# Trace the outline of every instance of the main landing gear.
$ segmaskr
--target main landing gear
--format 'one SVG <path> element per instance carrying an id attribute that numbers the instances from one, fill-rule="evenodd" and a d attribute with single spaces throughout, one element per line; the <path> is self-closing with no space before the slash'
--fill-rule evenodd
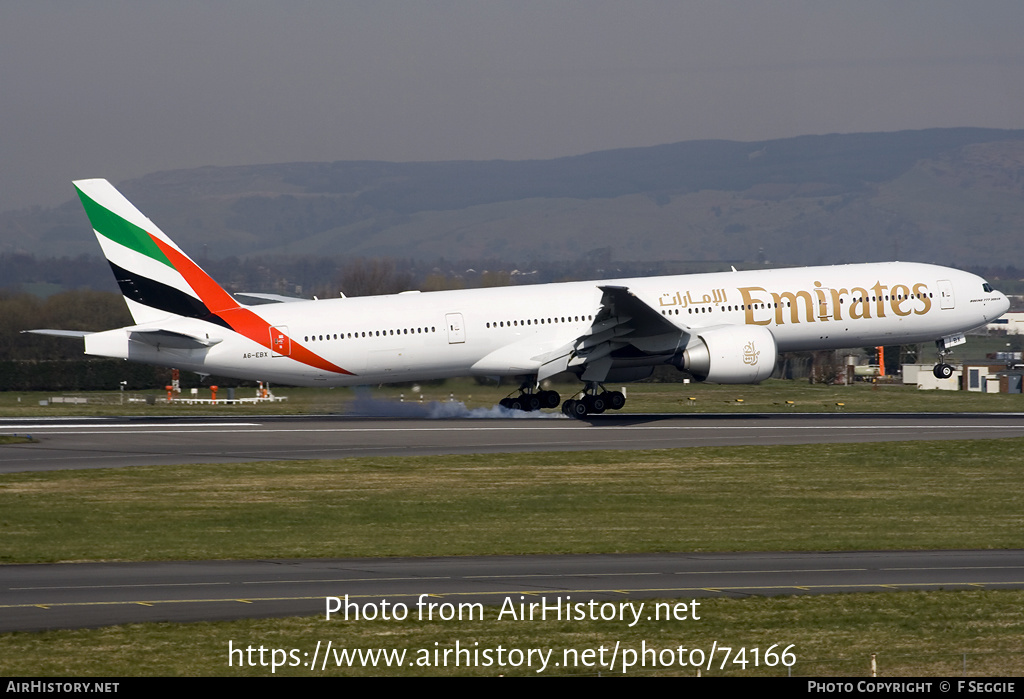
<path id="1" fill-rule="evenodd" d="M 625 405 L 626 397 L 619 391 L 607 391 L 602 384 L 588 381 L 580 399 L 570 399 L 562 403 L 562 412 L 570 417 L 582 418 L 589 414 L 599 414 L 609 410 L 619 410 Z M 558 393 L 552 390 L 534 390 L 534 384 L 527 382 L 520 387 L 517 395 L 511 395 L 499 401 L 499 405 L 507 409 L 530 412 L 558 407 L 561 399 Z"/>
<path id="2" fill-rule="evenodd" d="M 561 400 L 560 396 L 556 391 L 546 390 L 534 391 L 532 385 L 525 384 L 519 388 L 519 395 L 507 397 L 499 401 L 499 405 L 507 409 L 533 412 L 542 409 L 556 408 Z"/>
<path id="3" fill-rule="evenodd" d="M 618 391 L 606 391 L 602 385 L 595 382 L 589 382 L 586 387 L 580 399 L 568 399 L 562 405 L 562 412 L 570 417 L 582 418 L 589 414 L 599 414 L 609 410 L 620 410 L 624 405 L 626 400 L 624 395 Z"/>

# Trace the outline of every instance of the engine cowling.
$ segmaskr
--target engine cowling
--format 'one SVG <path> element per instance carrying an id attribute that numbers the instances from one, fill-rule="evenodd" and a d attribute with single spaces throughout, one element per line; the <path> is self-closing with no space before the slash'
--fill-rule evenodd
<path id="1" fill-rule="evenodd" d="M 777 347 L 774 337 L 767 327 L 753 325 L 730 325 L 694 330 L 681 358 L 681 368 L 690 373 L 696 380 L 727 384 L 756 383 L 768 378 L 773 373 L 777 359 Z"/>

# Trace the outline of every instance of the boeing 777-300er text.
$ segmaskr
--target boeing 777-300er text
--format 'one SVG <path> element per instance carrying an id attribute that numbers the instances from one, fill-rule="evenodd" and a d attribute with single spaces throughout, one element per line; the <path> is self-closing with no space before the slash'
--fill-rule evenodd
<path id="1" fill-rule="evenodd" d="M 780 352 L 937 341 L 936 377 L 949 377 L 953 370 L 943 359 L 949 348 L 963 341 L 963 332 L 991 321 L 1008 310 L 1008 298 L 974 274 L 929 264 L 894 262 L 621 279 L 422 293 L 414 291 L 384 296 L 304 300 L 262 295 L 275 303 L 244 305 L 220 286 L 105 179 L 75 181 L 82 202 L 136 325 L 99 332 L 33 330 L 45 334 L 84 337 L 86 354 L 186 369 L 200 373 L 309 386 L 345 386 L 466 376 L 514 376 L 523 379 L 518 394 L 501 402 L 506 407 L 528 410 L 557 407 L 562 400 L 556 391 L 540 389 L 542 381 L 561 372 L 572 372 L 584 383 L 581 397 L 564 401 L 562 411 L 575 417 L 623 407 L 623 393 L 605 390 L 604 383 L 637 380 L 650 375 L 656 365 L 671 365 L 702 381 L 753 384 L 771 376 Z"/>

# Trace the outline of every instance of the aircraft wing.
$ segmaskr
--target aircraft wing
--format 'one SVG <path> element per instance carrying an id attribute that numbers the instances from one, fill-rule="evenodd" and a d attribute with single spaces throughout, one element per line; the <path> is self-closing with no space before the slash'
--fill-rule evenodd
<path id="1" fill-rule="evenodd" d="M 539 382 L 566 370 L 583 367 L 583 380 L 602 381 L 618 355 L 670 354 L 676 352 L 688 328 L 678 326 L 630 291 L 627 287 L 613 286 L 601 286 L 602 296 L 599 309 L 591 325 L 582 335 L 541 343 L 533 336 L 528 336 L 512 344 L 499 348 L 474 364 L 472 368 L 475 374 L 505 374 L 516 372 L 526 375 L 536 373 Z"/>
<path id="2" fill-rule="evenodd" d="M 678 326 L 673 323 L 647 303 L 641 300 L 626 287 L 620 286 L 601 286 L 602 293 L 601 310 L 595 318 L 595 323 L 607 317 L 620 317 L 630 324 L 636 335 L 641 336 L 651 336 L 680 331 Z"/>
<path id="3" fill-rule="evenodd" d="M 235 292 L 233 295 L 247 305 L 261 305 L 271 303 L 287 303 L 308 301 L 307 299 L 296 297 L 286 296 L 278 294 L 251 292 Z"/>
<path id="4" fill-rule="evenodd" d="M 628 287 L 607 285 L 599 287 L 602 291 L 601 306 L 588 332 L 562 347 L 534 358 L 539 361 L 538 382 L 573 367 L 583 367 L 582 380 L 603 381 L 614 361 L 613 353 L 642 355 L 652 353 L 662 354 L 676 352 L 682 343 L 686 328 L 675 324 L 633 293 Z"/>

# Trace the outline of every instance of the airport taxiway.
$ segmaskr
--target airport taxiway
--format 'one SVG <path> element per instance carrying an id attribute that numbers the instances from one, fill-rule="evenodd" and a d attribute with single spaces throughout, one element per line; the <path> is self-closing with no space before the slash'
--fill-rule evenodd
<path id="1" fill-rule="evenodd" d="M 369 604 L 381 610 L 381 600 L 387 599 L 392 610 L 401 602 L 412 616 L 418 613 L 417 603 L 455 606 L 467 602 L 500 607 L 508 597 L 514 605 L 570 597 L 572 602 L 639 600 L 657 598 L 686 600 L 709 597 L 909 590 L 999 589 L 1024 588 L 1024 551 L 907 551 L 775 553 L 697 553 L 353 559 L 107 563 L 0 566 L 0 632 L 85 627 L 149 621 L 193 621 L 325 614 L 327 597 L 345 598 L 362 608 Z"/>

